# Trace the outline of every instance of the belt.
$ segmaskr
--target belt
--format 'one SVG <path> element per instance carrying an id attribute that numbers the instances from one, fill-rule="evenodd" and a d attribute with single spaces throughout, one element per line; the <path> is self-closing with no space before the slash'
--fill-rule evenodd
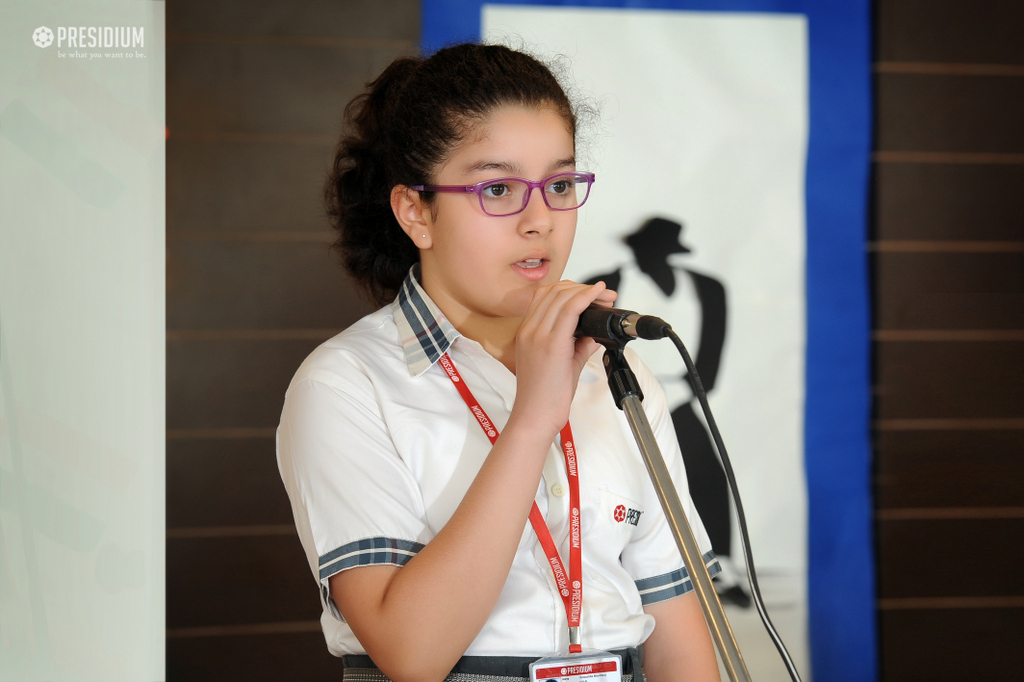
<path id="1" fill-rule="evenodd" d="M 536 661 L 539 657 L 487 656 L 463 656 L 452 669 L 446 680 L 457 680 L 461 682 L 468 682 L 475 676 L 487 678 L 529 679 L 529 665 Z M 341 656 L 345 670 L 343 679 L 352 682 L 359 680 L 367 682 L 374 680 L 382 682 L 389 679 L 377 667 L 370 657 L 364 654 L 351 654 Z M 640 682 L 644 679 L 642 671 L 643 657 L 643 646 L 619 649 L 610 652 L 619 655 L 622 661 L 622 671 L 624 682 L 634 679 L 634 670 L 639 670 L 640 674 L 635 676 L 635 682 Z"/>

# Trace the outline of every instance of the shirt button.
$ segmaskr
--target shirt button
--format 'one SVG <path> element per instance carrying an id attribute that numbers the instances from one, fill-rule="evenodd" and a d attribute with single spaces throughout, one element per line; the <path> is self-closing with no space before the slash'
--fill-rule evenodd
<path id="1" fill-rule="evenodd" d="M 550 490 L 551 490 L 552 495 L 559 498 L 564 496 L 566 492 L 565 488 L 561 484 L 557 483 L 552 485 Z"/>

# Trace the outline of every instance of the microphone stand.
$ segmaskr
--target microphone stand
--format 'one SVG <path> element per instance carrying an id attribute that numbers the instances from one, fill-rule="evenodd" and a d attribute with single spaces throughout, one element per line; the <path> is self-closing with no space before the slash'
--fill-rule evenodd
<path id="1" fill-rule="evenodd" d="M 643 395 L 635 376 L 624 356 L 624 348 L 630 337 L 609 332 L 605 338 L 594 338 L 607 348 L 603 360 L 610 388 L 617 406 L 626 416 L 656 492 L 698 598 L 714 641 L 731 682 L 747 682 L 751 679 L 728 621 L 683 509 L 681 502 L 641 403 Z"/>

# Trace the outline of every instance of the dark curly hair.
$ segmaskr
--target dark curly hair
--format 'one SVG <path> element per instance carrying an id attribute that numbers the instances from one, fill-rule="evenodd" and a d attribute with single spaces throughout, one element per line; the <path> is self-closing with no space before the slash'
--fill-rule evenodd
<path id="1" fill-rule="evenodd" d="M 398 224 L 390 205 L 391 189 L 397 185 L 430 184 L 433 174 L 452 152 L 494 108 L 506 105 L 551 106 L 562 116 L 575 140 L 576 118 L 570 100 L 549 68 L 530 55 L 499 45 L 463 44 L 441 49 L 428 58 L 399 58 L 347 105 L 344 114 L 347 133 L 341 140 L 324 190 L 328 215 L 339 236 L 333 247 L 339 252 L 344 266 L 378 306 L 392 301 L 411 266 L 419 260 L 419 251 Z M 431 201 L 433 195 L 424 192 L 424 200 Z"/>

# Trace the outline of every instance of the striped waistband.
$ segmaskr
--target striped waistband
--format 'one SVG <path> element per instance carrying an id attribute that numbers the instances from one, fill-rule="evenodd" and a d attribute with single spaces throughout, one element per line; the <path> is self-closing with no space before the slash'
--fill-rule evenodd
<path id="1" fill-rule="evenodd" d="M 529 667 L 538 657 L 488 656 L 463 656 L 452 669 L 449 678 L 456 675 L 463 680 L 468 674 L 488 677 L 529 678 Z M 642 646 L 614 650 L 610 653 L 618 654 L 622 661 L 622 675 L 632 677 L 635 669 L 642 669 L 643 659 L 643 650 Z M 377 666 L 368 655 L 349 654 L 341 657 L 346 670 L 378 670 Z M 642 674 L 635 677 L 637 682 L 643 679 Z M 346 680 L 352 676 L 346 675 Z"/>

